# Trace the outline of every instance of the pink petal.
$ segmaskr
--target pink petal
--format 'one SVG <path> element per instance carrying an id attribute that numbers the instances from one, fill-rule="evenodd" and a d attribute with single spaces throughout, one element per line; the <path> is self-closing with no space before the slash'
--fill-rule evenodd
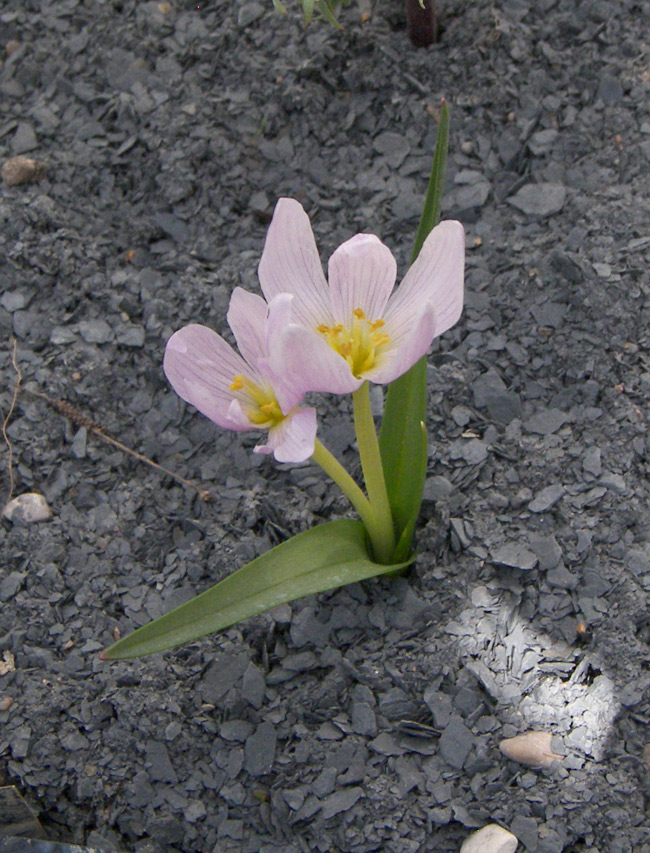
<path id="1" fill-rule="evenodd" d="M 387 384 L 395 380 L 413 366 L 430 348 L 437 326 L 435 312 L 431 303 L 426 303 L 414 327 L 409 328 L 407 335 L 391 337 L 391 345 L 376 367 L 366 372 L 364 378 L 378 384 Z M 388 322 L 384 330 L 390 333 L 391 329 Z"/>
<path id="2" fill-rule="evenodd" d="M 325 392 L 340 394 L 349 393 L 359 388 L 363 381 L 354 377 L 347 362 L 336 352 L 316 333 L 292 323 L 276 341 L 274 349 L 270 356 L 270 366 L 275 374 L 281 376 L 288 386 L 304 394 L 310 391 Z"/>
<path id="3" fill-rule="evenodd" d="M 265 329 L 268 307 L 263 298 L 236 286 L 232 294 L 227 315 L 227 319 L 235 337 L 239 350 L 246 361 L 254 367 L 258 360 L 266 356 Z"/>
<path id="4" fill-rule="evenodd" d="M 207 327 L 195 324 L 184 327 L 172 335 L 166 346 L 163 368 L 167 378 L 177 394 L 184 400 L 193 405 L 203 414 L 221 427 L 242 430 L 243 426 L 234 426 L 229 411 L 234 396 L 230 386 L 236 374 L 251 376 L 250 367 L 220 336 Z"/>
<path id="5" fill-rule="evenodd" d="M 282 198 L 278 201 L 267 236 L 258 272 L 262 290 L 268 303 L 279 293 L 290 293 L 295 295 L 294 311 L 297 321 L 309 328 L 314 328 L 320 323 L 330 323 L 331 311 L 329 307 L 329 292 L 322 268 L 309 218 L 300 204 L 293 199 Z"/>
<path id="6" fill-rule="evenodd" d="M 253 452 L 267 454 L 272 452 L 278 462 L 290 462 L 297 463 L 305 461 L 313 455 L 317 426 L 316 409 L 310 408 L 299 408 L 279 424 L 269 431 L 267 443 L 256 447 Z"/>
<path id="7" fill-rule="evenodd" d="M 390 299 L 384 315 L 387 333 L 401 339 L 406 336 L 422 313 L 424 304 L 431 303 L 435 313 L 435 328 L 432 337 L 437 337 L 456 323 L 462 311 L 463 297 L 465 244 L 463 227 L 459 222 L 450 220 L 441 223 L 429 234 L 416 261 L 410 268 L 400 286 Z"/>
<path id="8" fill-rule="evenodd" d="M 369 234 L 359 234 L 339 246 L 330 258 L 328 271 L 331 294 L 332 311 L 336 320 L 348 328 L 352 324 L 352 311 L 360 307 L 368 320 L 373 321 L 383 317 L 384 311 L 396 279 L 396 262 L 391 252 L 376 236 Z"/>

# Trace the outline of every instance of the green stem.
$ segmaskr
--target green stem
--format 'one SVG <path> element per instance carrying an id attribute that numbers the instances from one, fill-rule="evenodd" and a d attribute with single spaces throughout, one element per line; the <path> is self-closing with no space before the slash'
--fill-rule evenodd
<path id="1" fill-rule="evenodd" d="M 376 559 L 380 562 L 391 562 L 395 546 L 395 539 L 393 519 L 387 492 L 379 446 L 371 409 L 368 382 L 364 382 L 358 390 L 353 393 L 354 421 L 361 463 L 369 501 L 379 526 L 377 536 L 371 536 Z"/>
<path id="2" fill-rule="evenodd" d="M 328 476 L 335 482 L 357 511 L 361 519 L 372 538 L 371 530 L 377 526 L 377 521 L 370 502 L 362 490 L 346 470 L 322 443 L 316 438 L 312 461 L 319 465 Z"/>

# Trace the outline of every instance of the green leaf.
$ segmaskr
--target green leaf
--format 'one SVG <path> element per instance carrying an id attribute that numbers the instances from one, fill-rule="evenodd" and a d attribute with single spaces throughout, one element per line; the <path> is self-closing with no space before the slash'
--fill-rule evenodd
<path id="1" fill-rule="evenodd" d="M 332 25 L 338 29 L 342 29 L 342 27 L 335 17 L 335 10 L 338 3 L 336 2 L 330 2 L 330 0 L 315 0 L 315 5 L 321 16 Z"/>
<path id="2" fill-rule="evenodd" d="M 389 499 L 398 542 L 394 556 L 396 561 L 404 560 L 410 552 L 414 529 L 420 510 L 426 474 L 427 455 L 426 416 L 426 357 L 422 357 L 408 372 L 391 383 L 388 390 L 379 438 L 380 448 Z M 426 238 L 438 222 L 444 185 L 449 135 L 449 113 L 446 101 L 442 100 L 435 152 L 422 215 L 416 236 L 411 262 L 415 261 Z"/>
<path id="3" fill-rule="evenodd" d="M 287 10 L 285 6 L 282 4 L 281 0 L 273 0 L 273 5 L 276 10 L 277 11 L 282 14 L 287 14 Z"/>
<path id="4" fill-rule="evenodd" d="M 310 23 L 313 16 L 315 0 L 303 0 L 303 9 L 304 23 L 306 27 Z"/>
<path id="5" fill-rule="evenodd" d="M 365 528 L 360 521 L 340 520 L 318 526 L 301 533 L 252 561 L 210 589 L 110 646 L 101 656 L 103 660 L 121 660 L 159 652 L 225 628 L 258 613 L 305 596 L 332 589 L 404 568 L 411 560 L 395 565 L 382 565 L 372 562 L 368 556 Z"/>

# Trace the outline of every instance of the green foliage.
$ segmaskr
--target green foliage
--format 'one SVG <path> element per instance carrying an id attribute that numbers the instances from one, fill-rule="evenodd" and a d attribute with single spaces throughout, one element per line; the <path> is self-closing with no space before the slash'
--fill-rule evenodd
<path id="1" fill-rule="evenodd" d="M 382 462 L 390 506 L 394 520 L 397 543 L 394 558 L 396 562 L 404 560 L 411 550 L 413 534 L 421 506 L 426 473 L 427 455 L 426 412 L 426 357 L 423 357 L 408 372 L 389 385 L 379 438 Z M 449 131 L 449 113 L 446 101 L 442 101 L 436 146 L 424 207 L 415 241 L 411 262 L 415 261 L 427 236 L 439 221 L 441 202 L 444 187 Z"/>
<path id="2" fill-rule="evenodd" d="M 380 565 L 369 560 L 365 528 L 360 521 L 340 520 L 321 525 L 303 532 L 257 558 L 205 592 L 115 643 L 101 654 L 104 660 L 121 660 L 160 652 L 230 626 L 244 619 L 296 599 L 404 568 L 408 561 L 398 565 Z"/>

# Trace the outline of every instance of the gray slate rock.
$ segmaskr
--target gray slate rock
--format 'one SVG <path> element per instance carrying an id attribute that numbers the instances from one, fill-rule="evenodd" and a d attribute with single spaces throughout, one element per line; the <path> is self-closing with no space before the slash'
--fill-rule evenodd
<path id="1" fill-rule="evenodd" d="M 529 511 L 536 513 L 541 513 L 546 511 L 553 507 L 565 494 L 565 490 L 563 486 L 559 484 L 555 484 L 545 488 L 538 493 L 528 506 Z"/>
<path id="2" fill-rule="evenodd" d="M 474 738 L 471 732 L 465 725 L 459 716 L 453 715 L 444 730 L 440 738 L 439 745 L 439 751 L 441 756 L 448 764 L 457 769 L 461 770 L 473 745 Z"/>
<path id="3" fill-rule="evenodd" d="M 561 184 L 549 183 L 525 184 L 515 195 L 508 198 L 507 202 L 519 210 L 531 216 L 546 217 L 559 212 L 564 205 L 566 198 L 566 188 Z"/>
<path id="4" fill-rule="evenodd" d="M 524 571 L 529 571 L 535 568 L 538 563 L 538 557 L 521 543 L 517 542 L 508 542 L 491 551 L 491 560 L 495 564 Z"/>
<path id="5" fill-rule="evenodd" d="M 272 768 L 275 755 L 277 738 L 274 726 L 270 723 L 265 721 L 259 725 L 255 732 L 246 739 L 245 750 L 244 769 L 252 776 L 259 776 L 268 774 Z"/>
<path id="6" fill-rule="evenodd" d="M 549 435 L 558 431 L 569 419 L 566 414 L 557 409 L 547 409 L 537 413 L 522 424 L 526 430 L 532 433 L 543 435 Z"/>

